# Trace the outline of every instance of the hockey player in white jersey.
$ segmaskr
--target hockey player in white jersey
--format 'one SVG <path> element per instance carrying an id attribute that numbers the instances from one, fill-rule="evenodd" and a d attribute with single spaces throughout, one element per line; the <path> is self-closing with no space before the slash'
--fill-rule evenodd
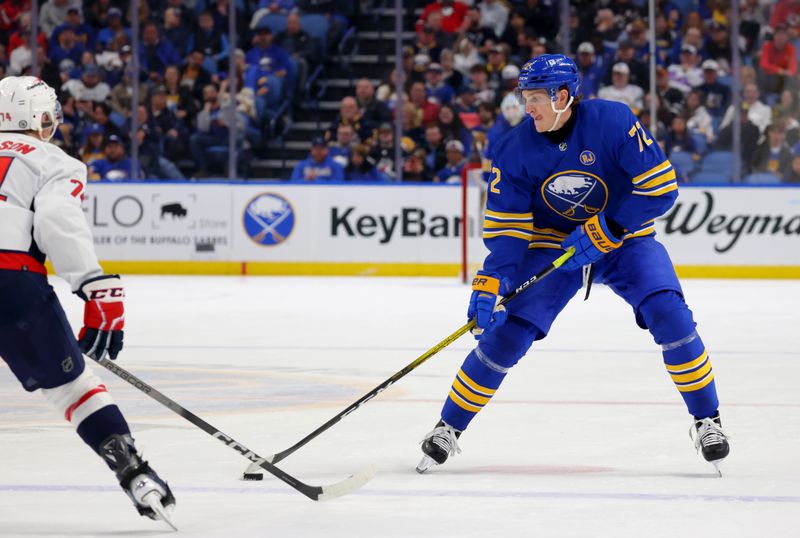
<path id="1" fill-rule="evenodd" d="M 61 109 L 54 90 L 37 77 L 6 77 L 0 83 L 0 298 L 0 355 L 26 390 L 30 392 L 39 389 L 56 410 L 75 426 L 78 434 L 109 466 L 140 514 L 172 524 L 169 518 L 176 501 L 169 487 L 138 454 L 126 420 L 101 381 L 85 362 L 81 352 L 98 360 L 108 355 L 113 361 L 123 346 L 124 288 L 119 276 L 104 274 L 97 260 L 89 228 L 81 208 L 87 174 L 86 166 L 49 142 L 61 121 Z M 44 260 L 50 258 L 57 274 L 66 280 L 75 294 L 85 301 L 84 324 L 76 340 L 58 300 L 47 280 Z"/>

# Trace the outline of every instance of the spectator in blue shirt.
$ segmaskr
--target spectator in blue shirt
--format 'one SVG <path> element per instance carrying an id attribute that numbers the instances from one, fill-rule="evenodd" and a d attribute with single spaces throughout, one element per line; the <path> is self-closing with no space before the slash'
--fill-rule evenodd
<path id="1" fill-rule="evenodd" d="M 75 33 L 77 40 L 80 41 L 87 50 L 94 50 L 95 32 L 94 28 L 82 21 L 80 10 L 76 7 L 70 7 L 67 11 L 65 22 L 55 28 L 50 38 L 49 43 L 51 47 L 58 43 L 58 37 L 65 28 L 71 28 Z"/>
<path id="2" fill-rule="evenodd" d="M 591 99 L 596 97 L 605 73 L 604 67 L 602 61 L 598 62 L 593 44 L 587 41 L 580 44 L 577 49 L 577 63 L 581 76 L 580 88 L 584 99 Z"/>
<path id="3" fill-rule="evenodd" d="M 256 109 L 257 118 L 261 121 L 266 121 L 279 106 L 282 93 L 282 79 L 275 74 L 272 65 L 272 61 L 269 57 L 265 56 L 257 64 L 248 66 L 245 78 L 245 87 L 249 88 L 253 91 Z"/>
<path id="4" fill-rule="evenodd" d="M 98 177 L 102 179 L 110 180 L 141 179 L 141 171 L 137 170 L 134 174 L 131 174 L 132 163 L 126 156 L 124 147 L 120 138 L 116 135 L 109 136 L 105 146 L 105 158 L 94 161 L 90 165 L 90 176 Z"/>
<path id="5" fill-rule="evenodd" d="M 109 8 L 106 17 L 106 24 L 108 25 L 100 30 L 96 38 L 97 42 L 101 43 L 104 49 L 107 49 L 112 40 L 120 33 L 126 34 L 130 40 L 130 30 L 122 26 L 122 10 L 119 8 L 114 6 Z"/>
<path id="6" fill-rule="evenodd" d="M 60 65 L 61 61 L 68 57 L 76 65 L 81 64 L 81 57 L 85 49 L 81 41 L 78 40 L 74 30 L 70 27 L 64 27 L 59 36 L 58 44 L 51 48 L 49 55 L 50 60 L 53 64 Z"/>
<path id="7" fill-rule="evenodd" d="M 275 74 L 282 77 L 287 75 L 290 63 L 290 58 L 288 52 L 283 48 L 277 45 L 273 44 L 273 38 L 271 30 L 267 27 L 263 27 L 258 29 L 252 40 L 253 48 L 246 53 L 246 60 L 249 65 L 257 65 L 262 57 L 269 57 L 272 61 L 272 69 Z"/>
<path id="8" fill-rule="evenodd" d="M 450 104 L 455 95 L 455 90 L 443 82 L 443 69 L 441 65 L 437 63 L 431 63 L 428 67 L 425 74 L 425 85 L 426 97 L 435 99 L 440 104 Z"/>
<path id="9" fill-rule="evenodd" d="M 157 80 L 162 77 L 167 66 L 172 65 L 178 65 L 181 59 L 168 41 L 160 38 L 158 26 L 155 22 L 151 21 L 144 24 L 142 32 L 142 41 L 139 47 L 140 60 L 142 65 L 142 69 L 148 71 L 149 75 L 152 80 Z"/>
<path id="10" fill-rule="evenodd" d="M 447 162 L 445 166 L 436 172 L 434 182 L 440 182 L 444 183 L 451 182 L 457 182 L 461 180 L 461 174 L 466 162 L 464 156 L 464 146 L 459 140 L 450 140 L 445 146 Z"/>
<path id="11" fill-rule="evenodd" d="M 316 136 L 312 141 L 312 145 L 309 157 L 299 162 L 294 169 L 291 178 L 292 180 L 321 181 L 329 180 L 340 181 L 344 179 L 344 168 L 336 162 L 329 156 L 328 148 L 324 137 L 320 136 Z"/>

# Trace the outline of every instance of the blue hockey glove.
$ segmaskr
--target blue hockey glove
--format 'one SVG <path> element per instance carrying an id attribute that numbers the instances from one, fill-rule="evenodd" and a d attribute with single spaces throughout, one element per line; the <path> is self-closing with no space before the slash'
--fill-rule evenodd
<path id="1" fill-rule="evenodd" d="M 510 290 L 510 281 L 506 278 L 502 278 L 495 273 L 479 271 L 472 284 L 472 293 L 468 309 L 468 319 L 476 318 L 476 326 L 471 332 L 478 341 L 482 336 L 483 332 L 491 326 L 499 326 L 505 323 L 508 314 L 504 306 L 496 306 L 502 296 Z"/>
<path id="2" fill-rule="evenodd" d="M 583 266 L 593 263 L 599 259 L 605 254 L 621 246 L 623 240 L 616 238 L 602 212 L 592 217 L 566 237 L 560 247 L 566 250 L 570 246 L 575 247 L 575 254 L 565 261 L 561 268 L 565 270 L 574 270 L 579 269 Z M 613 226 L 619 228 L 614 222 Z"/>

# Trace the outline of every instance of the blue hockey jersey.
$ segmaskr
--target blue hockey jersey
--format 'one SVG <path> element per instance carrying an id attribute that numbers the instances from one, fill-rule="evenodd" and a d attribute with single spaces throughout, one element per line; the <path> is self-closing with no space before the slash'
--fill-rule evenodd
<path id="1" fill-rule="evenodd" d="M 545 248 L 558 249 L 563 239 L 578 226 L 600 211 L 625 228 L 625 239 L 654 234 L 654 220 L 669 209 L 677 197 L 677 183 L 675 171 L 658 144 L 625 104 L 596 99 L 580 103 L 574 111 L 575 119 L 571 132 L 563 142 L 556 143 L 537 131 L 530 117 L 526 117 L 519 125 L 499 139 L 493 148 L 483 239 L 490 251 L 483 268 L 514 279 L 518 266 L 528 249 Z"/>

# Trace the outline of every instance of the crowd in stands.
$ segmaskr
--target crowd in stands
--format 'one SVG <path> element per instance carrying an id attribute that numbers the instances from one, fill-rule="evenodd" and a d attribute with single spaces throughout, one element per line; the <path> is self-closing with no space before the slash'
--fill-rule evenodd
<path id="1" fill-rule="evenodd" d="M 35 61 L 38 74 L 59 92 L 65 121 L 55 141 L 88 164 L 93 179 L 201 177 L 226 154 L 229 129 L 234 128 L 238 148 L 256 147 L 271 136 L 270 126 L 286 101 L 301 107 L 298 90 L 313 69 L 327 60 L 357 12 L 372 7 L 373 1 L 285 0 L 235 0 L 238 43 L 228 42 L 228 0 L 140 0 L 138 73 L 134 68 L 128 0 L 48 0 L 41 4 L 36 37 L 31 35 L 30 0 L 0 1 L 0 74 L 29 74 Z M 310 154 L 292 170 L 292 180 L 340 179 L 366 181 L 396 180 L 395 145 L 400 145 L 403 181 L 454 181 L 490 160 L 492 144 L 525 117 L 514 95 L 520 65 L 540 54 L 562 51 L 559 0 L 440 0 L 432 2 L 403 2 L 409 12 L 419 4 L 421 16 L 406 28 L 416 35 L 401 55 L 404 78 L 399 106 L 393 64 L 381 65 L 380 85 L 367 78 L 356 80 L 354 95 L 342 98 L 336 119 L 313 139 Z M 733 148 L 731 0 L 658 0 L 656 19 L 656 95 L 650 95 L 647 2 L 643 0 L 571 0 L 569 46 L 581 71 L 583 99 L 602 98 L 626 103 L 652 131 L 686 182 L 712 178 L 704 173 L 707 156 Z M 800 182 L 800 99 L 797 70 L 800 47 L 800 0 L 741 0 L 738 44 L 741 55 L 741 163 L 743 176 L 789 183 Z M 304 30 L 309 15 L 326 18 L 324 34 Z M 285 14 L 285 28 L 278 33 L 262 22 L 275 13 Z M 140 170 L 132 171 L 129 158 L 131 143 L 137 144 Z M 393 122 L 399 113 L 403 136 L 397 141 Z M 139 110 L 132 110 L 133 87 L 138 88 Z M 234 85 L 235 118 L 227 113 Z M 650 118 L 650 103 L 656 99 L 656 118 Z M 133 114 L 138 121 L 138 132 L 132 137 Z M 234 56 L 234 78 L 229 72 L 229 57 Z M 35 59 L 30 45 L 37 43 Z"/>

